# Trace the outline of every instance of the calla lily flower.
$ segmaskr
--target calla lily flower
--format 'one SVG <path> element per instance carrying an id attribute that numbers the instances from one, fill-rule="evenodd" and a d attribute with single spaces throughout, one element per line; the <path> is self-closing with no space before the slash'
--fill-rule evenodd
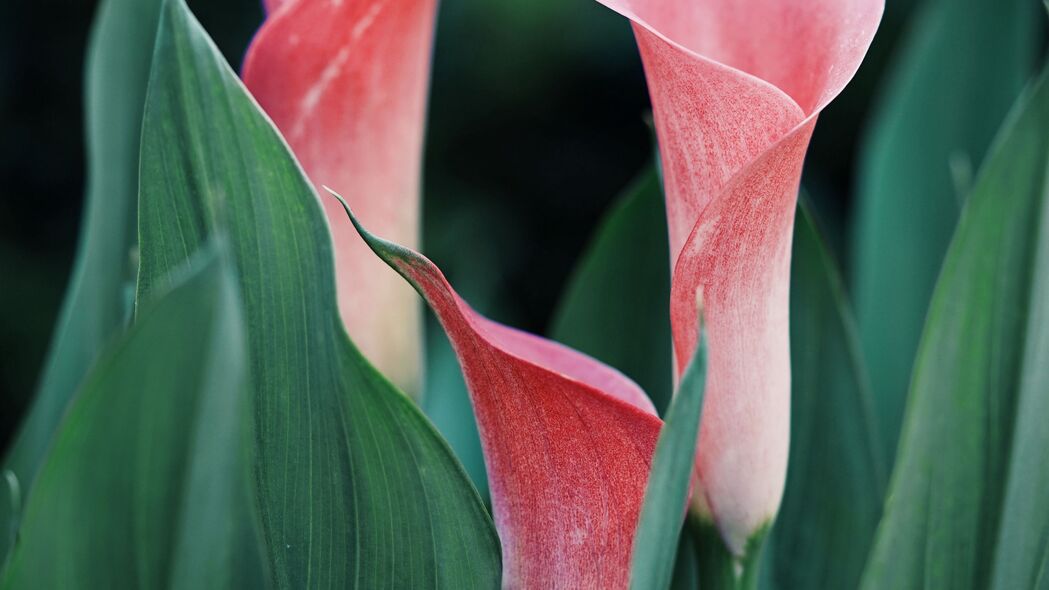
<path id="1" fill-rule="evenodd" d="M 344 2 L 301 0 L 267 0 L 269 16 L 249 48 L 242 74 L 247 86 L 284 135 L 312 182 L 338 189 L 353 204 L 356 214 L 379 231 L 403 244 L 416 245 L 419 240 L 420 183 L 425 112 L 436 0 L 367 0 Z M 373 364 L 404 390 L 413 394 L 420 391 L 421 341 L 421 311 L 414 292 L 365 247 L 337 204 L 325 201 L 334 242 L 340 312 L 351 337 Z"/>
<path id="2" fill-rule="evenodd" d="M 664 171 L 672 268 L 671 312 L 676 372 L 679 380 L 697 344 L 697 296 L 704 301 L 710 352 L 705 402 L 696 463 L 698 480 L 692 503 L 694 511 L 716 523 L 730 551 L 741 557 L 749 539 L 769 524 L 778 510 L 786 477 L 790 416 L 790 367 L 788 325 L 788 299 L 792 227 L 803 161 L 818 114 L 850 81 L 867 51 L 882 14 L 884 0 L 598 0 L 631 20 L 647 76 Z"/>
<path id="3" fill-rule="evenodd" d="M 378 256 L 404 276 L 428 302 L 444 326 L 462 366 L 478 423 L 491 489 L 495 521 L 503 549 L 503 586 L 509 588 L 618 588 L 627 586 L 633 541 L 655 445 L 662 425 L 650 400 L 636 384 L 617 371 L 560 344 L 495 323 L 476 313 L 454 292 L 437 266 L 416 252 L 375 237 L 359 226 L 362 235 Z"/>

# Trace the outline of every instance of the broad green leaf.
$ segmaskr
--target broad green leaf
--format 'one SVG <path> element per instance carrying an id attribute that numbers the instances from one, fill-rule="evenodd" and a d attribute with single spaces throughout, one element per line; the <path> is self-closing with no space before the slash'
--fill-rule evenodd
<path id="1" fill-rule="evenodd" d="M 871 560 L 864 575 L 864 588 L 986 588 L 991 583 L 994 557 L 1008 552 L 995 574 L 997 580 L 1035 580 L 1045 563 L 1045 518 L 1049 496 L 1037 484 L 1046 477 L 1047 461 L 1044 447 L 1038 446 L 1049 420 L 1045 400 L 1048 383 L 1041 381 L 1045 368 L 1045 283 L 1048 269 L 1044 255 L 1049 232 L 1046 208 L 1049 176 L 1049 75 L 1043 75 L 1009 120 L 971 192 L 934 293 L 915 368 L 896 468 Z M 1032 529 L 1018 534 L 1016 526 Z"/>
<path id="2" fill-rule="evenodd" d="M 553 338 L 618 369 L 638 383 L 652 399 L 658 410 L 664 411 L 670 402 L 672 371 L 669 307 L 670 289 L 669 250 L 663 197 L 655 165 L 644 171 L 604 220 L 582 259 L 558 308 L 551 332 Z"/>
<path id="3" fill-rule="evenodd" d="M 493 525 L 468 478 L 450 450 L 415 405 L 366 362 L 347 337 L 337 313 L 331 241 L 319 199 L 269 120 L 262 114 L 181 0 L 168 0 L 163 11 L 143 131 L 139 232 L 141 253 L 139 297 L 152 292 L 157 279 L 198 249 L 209 235 L 227 235 L 245 305 L 254 409 L 254 490 L 260 510 L 265 548 L 275 584 L 280 587 L 420 587 L 485 588 L 499 585 L 500 551 Z"/>
<path id="4" fill-rule="evenodd" d="M 138 187 L 138 159 L 142 114 L 160 4 L 160 0 L 106 0 L 100 4 L 88 51 L 85 94 L 89 161 L 87 194 L 76 263 L 36 397 L 4 462 L 25 492 L 32 482 L 68 402 L 103 347 L 122 330 L 129 313 L 129 286 L 134 279 L 135 205 Z M 6 529 L 11 517 L 0 507 L 0 529 Z M 0 535 L 0 560 L 6 553 L 7 535 Z"/>
<path id="5" fill-rule="evenodd" d="M 665 589 L 670 587 L 692 479 L 698 434 L 703 404 L 707 364 L 705 340 L 702 335 L 692 360 L 683 377 L 677 393 L 671 402 L 656 446 L 634 541 L 629 585 L 634 589 Z"/>
<path id="6" fill-rule="evenodd" d="M 1015 429 L 996 550 L 993 585 L 998 590 L 1025 588 L 1049 589 L 1049 471 L 1049 355 L 1049 211 L 1044 188 L 1038 242 L 1033 265 L 1036 273 L 1033 277 L 1016 411 Z"/>
<path id="7" fill-rule="evenodd" d="M 785 492 L 770 542 L 770 581 L 778 588 L 854 589 L 858 584 L 880 515 L 887 477 L 867 376 L 862 360 L 855 325 L 839 273 L 803 197 L 796 215 L 792 256 L 791 291 L 792 411 L 790 459 Z"/>
<path id="8" fill-rule="evenodd" d="M 1039 4 L 1030 0 L 927 0 L 915 17 L 876 115 L 862 155 L 854 248 L 853 283 L 861 340 L 870 371 L 877 412 L 883 431 L 884 452 L 891 461 L 895 451 L 915 354 L 932 291 L 973 175 L 1004 116 L 1034 69 L 1041 19 Z"/>
<path id="9" fill-rule="evenodd" d="M 259 571 L 260 560 L 248 499 L 248 450 L 250 415 L 246 391 L 247 361 L 239 299 L 231 274 L 213 251 L 191 262 L 170 284 L 156 290 L 158 301 L 142 306 L 137 323 L 95 365 L 61 423 L 27 503 L 19 540 L 0 584 L 4 589 L 77 588 L 256 588 L 260 579 L 244 575 Z"/>

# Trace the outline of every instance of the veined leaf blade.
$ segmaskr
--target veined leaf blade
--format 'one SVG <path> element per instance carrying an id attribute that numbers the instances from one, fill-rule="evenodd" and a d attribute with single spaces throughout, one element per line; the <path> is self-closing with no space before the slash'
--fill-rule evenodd
<path id="1" fill-rule="evenodd" d="M 255 495 L 260 508 L 265 545 L 275 584 L 280 587 L 491 587 L 499 584 L 499 546 L 491 520 L 452 452 L 413 403 L 370 366 L 347 338 L 337 313 L 331 240 L 319 200 L 280 136 L 215 49 L 182 0 L 168 0 L 162 19 L 144 125 L 140 212 L 141 262 L 138 296 L 147 295 L 167 269 L 185 259 L 213 234 L 226 234 L 244 296 L 255 413 Z"/>
<path id="2" fill-rule="evenodd" d="M 1045 352 L 1039 348 L 1045 325 L 1031 326 L 1032 321 L 1044 321 L 1043 298 L 1046 267 L 1038 265 L 1047 231 L 1045 212 L 1049 183 L 1049 75 L 1044 73 L 1010 117 L 967 202 L 933 298 L 916 365 L 899 452 L 883 520 L 880 524 L 872 557 L 863 579 L 865 588 L 985 588 L 990 582 L 1003 522 L 1002 510 L 1011 513 L 1022 506 L 1004 506 L 1008 478 L 1022 490 L 1036 475 L 1012 471 L 1010 465 L 1024 464 L 1031 440 L 1013 437 L 1038 437 L 1028 427 L 1015 428 L 1019 410 L 1044 410 L 1045 383 L 1037 384 L 1034 398 L 1025 389 L 1024 371 L 1036 378 L 1038 368 L 1023 361 Z M 1045 517 L 1045 493 L 1033 505 L 1039 510 L 1021 518 Z M 1020 417 L 1021 423 L 1037 418 L 1042 429 L 1049 416 Z M 1023 555 L 1012 563 L 1030 563 L 1041 556 Z M 1032 549 L 1026 541 L 1017 539 L 1017 548 Z M 1018 573 L 999 571 L 1001 577 Z"/>

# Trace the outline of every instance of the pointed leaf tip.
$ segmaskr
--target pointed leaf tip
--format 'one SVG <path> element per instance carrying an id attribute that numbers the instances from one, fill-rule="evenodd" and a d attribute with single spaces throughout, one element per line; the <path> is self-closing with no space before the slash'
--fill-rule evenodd
<path id="1" fill-rule="evenodd" d="M 702 330 L 701 294 L 697 299 L 700 307 L 700 328 L 699 343 L 666 415 L 666 422 L 660 433 L 637 530 L 637 540 L 632 556 L 630 585 L 632 589 L 668 588 L 671 581 L 680 532 L 684 521 L 693 474 L 693 468 L 702 412 L 706 374 L 707 351 L 705 334 Z"/>

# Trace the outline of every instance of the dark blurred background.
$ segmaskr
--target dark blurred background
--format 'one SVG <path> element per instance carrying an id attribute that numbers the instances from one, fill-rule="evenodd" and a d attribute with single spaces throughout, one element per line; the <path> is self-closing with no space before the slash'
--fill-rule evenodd
<path id="1" fill-rule="evenodd" d="M 443 0 L 437 27 L 425 177 L 425 251 L 439 263 L 463 295 L 491 317 L 536 332 L 544 331 L 568 275 L 606 207 L 651 157 L 652 147 L 646 120 L 649 107 L 642 69 L 627 21 L 591 0 Z M 81 99 L 83 52 L 96 1 L 39 0 L 7 3 L 0 24 L 0 448 L 4 448 L 28 398 L 34 390 L 73 260 L 82 207 L 85 158 Z M 840 230 L 849 213 L 856 150 L 872 99 L 914 0 L 887 0 L 886 17 L 858 77 L 820 118 L 806 165 L 805 182 L 834 241 L 840 248 Z M 230 61 L 237 66 L 262 16 L 258 0 L 188 0 Z"/>

